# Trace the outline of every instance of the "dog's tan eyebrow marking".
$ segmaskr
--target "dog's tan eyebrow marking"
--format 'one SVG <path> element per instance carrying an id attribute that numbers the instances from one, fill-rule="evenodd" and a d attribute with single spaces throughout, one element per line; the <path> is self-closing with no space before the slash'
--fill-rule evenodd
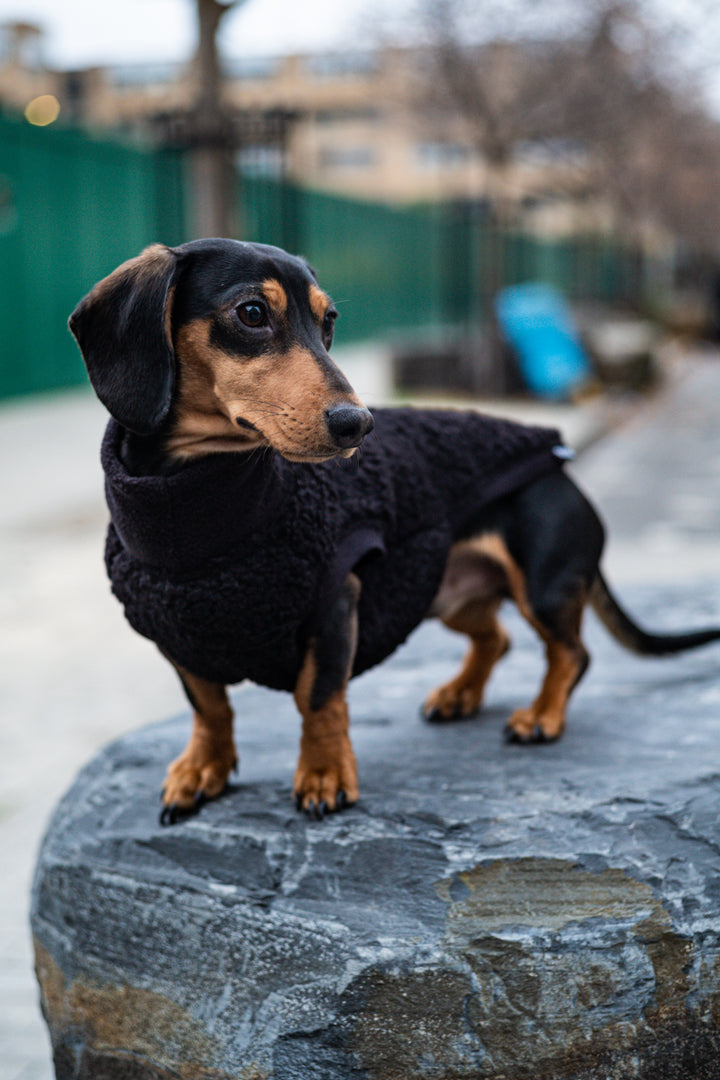
<path id="1" fill-rule="evenodd" d="M 287 308 L 287 295 L 282 285 L 275 279 L 270 278 L 262 282 L 262 290 L 265 297 L 275 312 L 280 315 L 284 314 Z"/>
<path id="2" fill-rule="evenodd" d="M 311 309 L 316 318 L 320 323 L 324 318 L 327 310 L 331 302 L 328 296 L 317 286 L 312 282 L 309 287 L 309 301 Z"/>

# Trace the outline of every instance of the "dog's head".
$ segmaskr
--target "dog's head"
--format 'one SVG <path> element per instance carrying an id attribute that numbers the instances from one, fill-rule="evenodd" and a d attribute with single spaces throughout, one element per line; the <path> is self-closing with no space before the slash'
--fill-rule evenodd
<path id="1" fill-rule="evenodd" d="M 189 457 L 208 452 L 270 446 L 292 461 L 317 461 L 341 455 L 350 456 L 373 426 L 372 417 L 329 356 L 336 311 L 306 262 L 276 247 L 222 239 L 198 240 L 175 248 L 153 245 L 102 280 L 78 305 L 68 323 L 79 344 L 95 392 L 113 417 L 128 430 L 145 436 L 166 429 L 166 448 L 171 455 Z"/>

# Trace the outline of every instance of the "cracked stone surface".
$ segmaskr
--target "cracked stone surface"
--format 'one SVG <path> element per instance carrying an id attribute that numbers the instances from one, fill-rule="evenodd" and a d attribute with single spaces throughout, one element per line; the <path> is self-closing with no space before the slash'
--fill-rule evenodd
<path id="1" fill-rule="evenodd" d="M 58 1080 L 170 1080 L 469 1080 L 479 1078 L 542 1080 L 688 1080 L 717 1077 L 720 1043 L 720 645 L 672 659 L 640 660 L 621 651 L 589 617 L 587 640 L 595 661 L 573 699 L 566 736 L 558 744 L 524 747 L 504 744 L 501 728 L 512 709 L 530 700 L 541 674 L 541 650 L 532 632 L 507 611 L 514 648 L 492 678 L 486 709 L 476 720 L 430 727 L 417 718 L 425 692 L 452 673 L 463 652 L 463 640 L 433 624 L 424 625 L 390 661 L 351 684 L 352 725 L 363 796 L 356 807 L 317 823 L 294 813 L 289 796 L 299 729 L 291 697 L 247 685 L 234 693 L 241 772 L 235 786 L 198 816 L 168 830 L 158 826 L 159 792 L 166 764 L 185 745 L 189 716 L 144 728 L 113 743 L 83 769 L 52 820 L 36 867 L 32 917 L 38 972 Z M 717 621 L 720 586 L 702 581 L 688 585 L 622 589 L 624 601 L 647 626 L 670 628 Z"/>

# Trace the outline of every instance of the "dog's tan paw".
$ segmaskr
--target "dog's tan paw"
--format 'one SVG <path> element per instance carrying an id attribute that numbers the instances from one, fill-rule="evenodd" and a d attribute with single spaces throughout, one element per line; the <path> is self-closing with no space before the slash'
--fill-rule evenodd
<path id="1" fill-rule="evenodd" d="M 179 817 L 199 808 L 202 803 L 219 795 L 224 789 L 230 772 L 237 766 L 237 756 L 233 743 L 213 744 L 192 740 L 184 752 L 169 766 L 162 792 L 163 811 L 161 817 L 161 824 L 172 824 Z"/>
<path id="2" fill-rule="evenodd" d="M 293 796 L 297 810 L 303 810 L 311 816 L 322 818 L 326 812 L 339 811 L 357 801 L 359 794 L 355 756 L 348 736 L 310 742 L 303 739 L 293 784 Z"/>
<path id="3" fill-rule="evenodd" d="M 471 717 L 478 712 L 482 702 L 482 690 L 455 680 L 449 683 L 437 688 L 429 694 L 422 708 L 422 714 L 424 719 L 432 723 L 439 723 Z"/>
<path id="4" fill-rule="evenodd" d="M 508 741 L 520 743 L 539 743 L 555 741 L 562 735 L 564 728 L 564 716 L 555 712 L 549 712 L 542 713 L 531 707 L 524 709 L 518 709 L 512 715 L 506 727 L 506 736 Z"/>

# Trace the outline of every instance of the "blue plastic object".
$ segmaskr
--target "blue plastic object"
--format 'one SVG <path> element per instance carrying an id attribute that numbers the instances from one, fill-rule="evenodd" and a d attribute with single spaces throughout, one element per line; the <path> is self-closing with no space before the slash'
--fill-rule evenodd
<path id="1" fill-rule="evenodd" d="M 498 321 L 507 340 L 516 350 L 521 373 L 528 388 L 540 396 L 555 399 L 564 399 L 587 380 L 590 373 L 589 360 L 581 344 L 567 304 L 561 293 L 552 286 L 541 283 L 528 283 L 506 288 L 497 294 L 495 304 Z"/>

